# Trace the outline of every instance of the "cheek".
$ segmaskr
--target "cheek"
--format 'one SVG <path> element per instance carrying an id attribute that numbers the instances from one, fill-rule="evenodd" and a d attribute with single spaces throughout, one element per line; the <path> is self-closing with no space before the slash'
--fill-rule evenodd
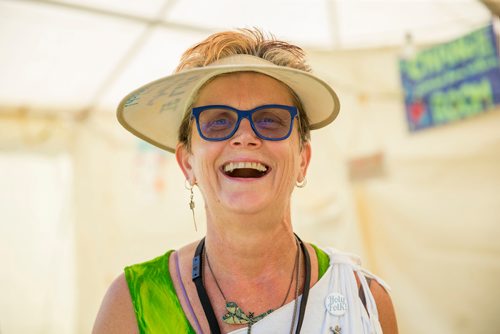
<path id="1" fill-rule="evenodd" d="M 289 151 L 288 153 L 290 157 L 291 163 L 293 165 L 294 173 L 298 173 L 300 171 L 301 159 L 302 159 L 301 154 L 302 150 L 300 138 L 299 139 L 300 135 L 297 130 L 295 130 L 290 144 Z"/>
<path id="2" fill-rule="evenodd" d="M 295 182 L 296 177 L 300 172 L 300 152 L 298 146 L 296 142 L 292 142 L 287 145 L 275 150 L 276 154 L 274 158 L 278 161 L 281 161 L 281 166 L 277 167 L 281 170 L 280 173 L 282 177 L 282 182 L 286 183 Z"/>
<path id="3" fill-rule="evenodd" d="M 192 142 L 192 153 L 194 162 L 193 167 L 195 175 L 200 182 L 205 183 L 210 182 L 211 178 L 217 176 L 217 168 L 216 163 L 217 159 L 220 155 L 221 147 L 220 143 L 216 142 L 207 142 L 202 139 L 198 137 L 193 137 Z"/>

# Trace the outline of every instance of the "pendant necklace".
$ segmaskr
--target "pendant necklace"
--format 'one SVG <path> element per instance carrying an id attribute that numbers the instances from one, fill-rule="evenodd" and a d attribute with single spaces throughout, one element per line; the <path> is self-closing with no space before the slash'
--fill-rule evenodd
<path id="1" fill-rule="evenodd" d="M 274 309 L 270 309 L 263 313 L 255 316 L 254 312 L 248 312 L 248 315 L 240 308 L 236 302 L 228 301 L 228 300 L 219 284 L 211 266 L 207 252 L 205 250 L 205 258 L 210 272 L 218 289 L 222 296 L 226 304 L 226 309 L 227 313 L 222 317 L 223 322 L 232 325 L 248 324 L 248 334 L 251 334 L 251 328 L 254 324 L 274 311 Z M 291 276 L 290 282 L 285 296 L 279 308 L 283 306 L 288 298 L 291 288 L 295 273 L 296 271 L 296 287 L 298 288 L 299 262 L 300 250 L 298 242 L 296 240 L 297 250 Z M 296 293 L 295 300 L 297 296 L 297 288 L 295 289 Z"/>
<path id="2" fill-rule="evenodd" d="M 293 333 L 294 326 L 296 320 L 295 333 L 299 334 L 303 323 L 309 294 L 311 278 L 311 264 L 308 252 L 304 244 L 296 234 L 295 236 L 301 249 L 298 256 L 296 254 L 296 272 L 295 276 L 297 277 L 295 288 L 294 304 L 294 308 L 290 333 Z M 216 316 L 204 285 L 203 276 L 203 259 L 208 257 L 203 255 L 205 237 L 199 243 L 195 251 L 192 264 L 192 279 L 196 287 L 199 299 L 202 306 L 212 334 L 219 334 L 221 333 Z M 303 292 L 299 307 L 298 299 L 300 274 L 300 254 L 304 254 L 305 276 L 303 284 Z M 257 322 L 254 315 L 250 313 L 247 316 L 235 303 L 228 306 L 232 307 L 228 312 L 237 313 L 238 308 L 240 311 L 239 316 L 245 315 L 246 318 L 256 320 L 247 322 L 249 326 L 248 333 L 251 333 L 251 325 Z M 264 315 L 261 319 L 272 312 L 265 312 L 257 317 Z M 284 301 L 286 302 L 290 289 L 290 286 Z M 226 310 L 229 303 L 224 296 L 226 303 Z M 293 272 L 291 282 L 293 282 Z M 222 290 L 218 287 L 222 295 Z M 214 282 L 216 280 L 214 275 Z"/>

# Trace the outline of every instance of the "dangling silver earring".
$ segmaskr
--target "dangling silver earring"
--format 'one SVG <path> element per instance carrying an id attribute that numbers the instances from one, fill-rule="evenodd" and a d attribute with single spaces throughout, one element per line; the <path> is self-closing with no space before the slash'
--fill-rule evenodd
<path id="1" fill-rule="evenodd" d="M 189 207 L 192 212 L 193 220 L 196 233 L 197 231 L 197 226 L 195 216 L 195 212 L 194 210 L 195 206 L 193 189 L 195 182 L 192 186 L 189 181 L 189 180 L 186 179 L 185 182 L 185 188 L 190 191 L 190 198 Z"/>
<path id="2" fill-rule="evenodd" d="M 296 181 L 296 186 L 299 188 L 304 188 L 307 184 L 307 179 L 305 176 L 303 180 L 299 182 L 300 181 Z"/>

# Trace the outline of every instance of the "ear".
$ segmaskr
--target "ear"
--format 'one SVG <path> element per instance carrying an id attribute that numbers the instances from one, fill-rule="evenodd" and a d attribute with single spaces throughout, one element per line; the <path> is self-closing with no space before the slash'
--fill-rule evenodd
<path id="1" fill-rule="evenodd" d="M 301 182 L 306 176 L 308 167 L 311 159 L 312 149 L 309 141 L 308 141 L 304 143 L 303 142 L 302 148 L 300 154 L 300 171 L 299 176 L 297 181 Z"/>
<path id="2" fill-rule="evenodd" d="M 192 186 L 196 181 L 196 180 L 192 166 L 191 159 L 192 159 L 192 155 L 184 144 L 178 143 L 176 147 L 175 154 L 177 162 L 183 173 L 185 177 L 189 182 Z"/>

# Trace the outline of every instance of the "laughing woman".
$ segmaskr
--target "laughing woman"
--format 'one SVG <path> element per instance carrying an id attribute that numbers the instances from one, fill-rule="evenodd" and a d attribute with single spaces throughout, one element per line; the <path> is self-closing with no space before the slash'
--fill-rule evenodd
<path id="1" fill-rule="evenodd" d="M 129 266 L 112 284 L 105 297 L 95 323 L 93 333 L 329 333 L 340 334 L 397 333 L 396 319 L 391 300 L 382 281 L 360 267 L 357 259 L 328 248 L 322 249 L 303 241 L 293 232 L 290 203 L 294 188 L 304 186 L 311 155 L 310 130 L 324 127 L 333 121 L 339 112 L 338 98 L 330 86 L 310 72 L 299 47 L 267 37 L 258 30 L 240 30 L 214 34 L 185 52 L 175 74 L 151 83 L 134 91 L 123 100 L 118 109 L 118 118 L 121 124 L 138 137 L 175 154 L 188 188 L 198 186 L 205 202 L 207 233 L 203 239 L 144 263 Z"/>

